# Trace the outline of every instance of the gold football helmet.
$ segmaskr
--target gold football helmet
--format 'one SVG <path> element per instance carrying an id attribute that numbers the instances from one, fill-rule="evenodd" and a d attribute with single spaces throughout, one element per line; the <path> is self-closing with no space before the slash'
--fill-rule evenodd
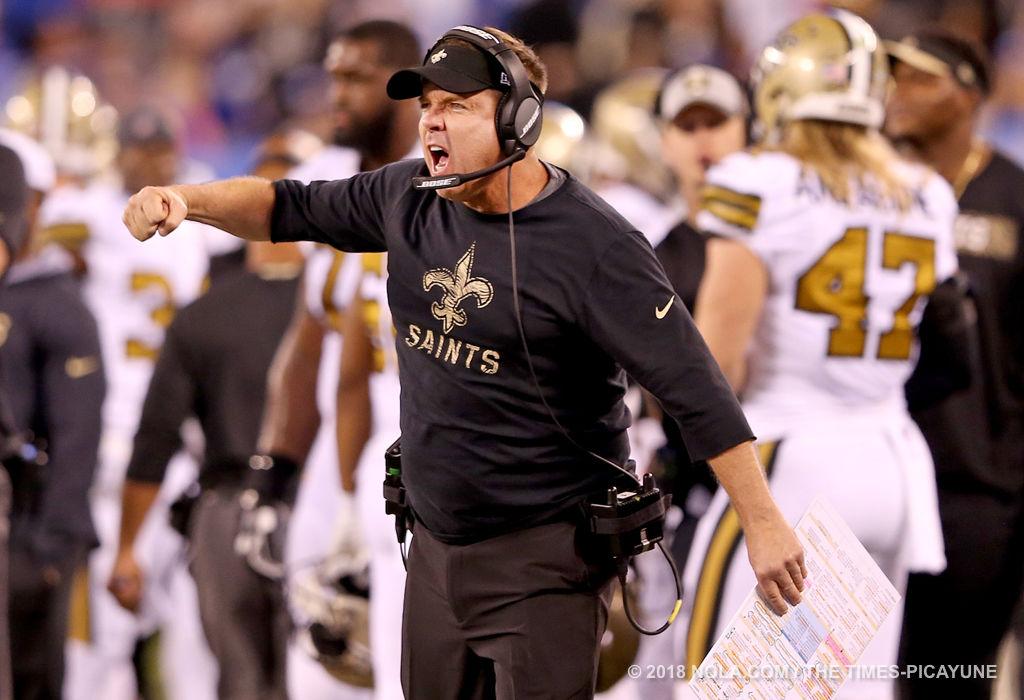
<path id="1" fill-rule="evenodd" d="M 54 158 L 60 171 L 70 176 L 87 177 L 102 171 L 112 163 L 117 153 L 116 127 L 118 115 L 115 109 L 102 101 L 92 81 L 83 75 L 75 75 L 62 67 L 56 66 L 48 69 L 39 77 L 27 83 L 19 93 L 9 98 L 4 106 L 5 120 L 11 128 L 31 136 L 43 144 Z"/>
<path id="2" fill-rule="evenodd" d="M 592 108 L 591 121 L 597 144 L 592 150 L 591 165 L 595 176 L 625 181 L 637 186 L 662 201 L 670 200 L 676 193 L 673 177 L 661 157 L 660 133 L 655 115 L 655 102 L 667 71 L 660 69 L 641 69 L 630 74 L 601 91 Z"/>
<path id="3" fill-rule="evenodd" d="M 787 27 L 762 52 L 752 72 L 751 78 L 756 116 L 755 135 L 758 141 L 777 139 L 779 128 L 789 121 L 816 119 L 880 128 L 884 118 L 884 103 L 888 80 L 888 68 L 885 53 L 878 36 L 865 20 L 843 9 L 806 15 Z"/>
<path id="4" fill-rule="evenodd" d="M 550 101 L 544 104 L 544 119 L 541 134 L 535 146 L 536 153 L 540 159 L 567 170 L 582 180 L 586 180 L 586 164 L 583 154 L 589 134 L 586 122 L 576 111 L 561 103 Z"/>

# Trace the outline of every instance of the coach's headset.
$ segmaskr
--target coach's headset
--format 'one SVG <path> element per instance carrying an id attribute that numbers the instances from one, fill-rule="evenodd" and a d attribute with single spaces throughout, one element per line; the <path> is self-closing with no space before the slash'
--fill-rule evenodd
<path id="1" fill-rule="evenodd" d="M 474 26 L 462 25 L 447 31 L 425 55 L 420 69 L 411 69 L 397 73 L 389 83 L 389 95 L 395 79 L 431 79 L 425 70 L 442 58 L 446 42 L 461 40 L 473 46 L 495 62 L 500 72 L 490 80 L 489 86 L 502 92 L 495 114 L 495 126 L 503 159 L 492 165 L 474 172 L 437 177 L 417 177 L 412 180 L 413 188 L 421 190 L 433 190 L 450 188 L 488 175 L 509 166 L 525 157 L 527 150 L 535 144 L 540 136 L 543 120 L 543 95 L 539 87 L 532 83 L 523 64 L 512 48 L 489 32 Z"/>
<path id="2" fill-rule="evenodd" d="M 675 563 L 662 544 L 664 519 L 671 497 L 662 494 L 650 474 L 639 480 L 632 459 L 623 466 L 595 453 L 576 441 L 559 420 L 547 401 L 534 368 L 524 328 L 520 306 L 510 166 L 525 157 L 527 150 L 537 142 L 541 133 L 543 96 L 540 88 L 531 82 L 523 64 L 512 48 L 484 29 L 462 24 L 446 32 L 426 53 L 421 67 L 399 71 L 388 82 L 388 95 L 395 99 L 412 98 L 419 80 L 430 80 L 431 65 L 446 60 L 445 43 L 454 39 L 463 40 L 494 60 L 500 70 L 496 86 L 493 74 L 485 84 L 482 76 L 463 74 L 476 89 L 494 88 L 502 92 L 495 114 L 495 126 L 504 158 L 492 165 L 470 173 L 412 178 L 412 188 L 419 190 L 437 190 L 453 187 L 488 175 L 508 167 L 507 186 L 511 268 L 514 314 L 527 365 L 535 388 L 553 423 L 572 445 L 627 477 L 629 486 L 608 488 L 605 501 L 587 505 L 588 525 L 593 533 L 607 538 L 618 568 L 626 616 L 639 633 L 657 635 L 669 627 L 680 611 L 682 594 L 679 576 Z M 626 574 L 630 558 L 655 547 L 659 548 L 673 572 L 677 596 L 674 609 L 665 623 L 652 631 L 641 626 L 632 615 L 626 591 Z M 406 521 L 409 509 L 401 479 L 400 438 L 386 452 L 386 475 L 384 492 L 388 513 L 396 516 L 396 533 L 404 551 Z"/>

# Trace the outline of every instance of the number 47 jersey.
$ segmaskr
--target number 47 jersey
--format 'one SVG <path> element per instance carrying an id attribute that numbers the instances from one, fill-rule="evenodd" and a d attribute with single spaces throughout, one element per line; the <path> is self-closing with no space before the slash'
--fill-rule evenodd
<path id="1" fill-rule="evenodd" d="M 743 393 L 745 411 L 759 435 L 778 434 L 810 417 L 876 404 L 902 402 L 902 389 L 916 359 L 915 331 L 929 293 L 957 270 L 952 230 L 958 207 L 952 190 L 942 178 L 930 170 L 901 161 L 893 162 L 893 171 L 909 188 L 909 204 L 902 207 L 869 183 L 852 187 L 849 203 L 835 199 L 812 170 L 787 154 L 773 152 L 754 154 L 744 152 L 731 155 L 709 172 L 697 224 L 709 234 L 743 242 L 761 261 L 769 275 L 765 303 L 748 356 L 748 381 Z"/>

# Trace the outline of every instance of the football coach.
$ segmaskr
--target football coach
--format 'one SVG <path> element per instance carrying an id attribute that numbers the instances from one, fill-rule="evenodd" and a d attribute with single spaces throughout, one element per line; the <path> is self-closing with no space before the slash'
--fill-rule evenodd
<path id="1" fill-rule="evenodd" d="M 401 384 L 402 472 L 415 520 L 404 607 L 402 683 L 409 698 L 592 698 L 598 654 L 615 570 L 590 551 L 579 504 L 602 496 L 617 477 L 609 462 L 622 466 L 628 458 L 625 371 L 646 387 L 678 422 L 689 453 L 695 460 L 708 459 L 739 515 L 761 593 L 778 613 L 799 602 L 805 573 L 801 546 L 770 495 L 741 409 L 643 235 L 570 174 L 540 161 L 531 148 L 539 136 L 546 76 L 543 64 L 521 41 L 492 28 L 460 27 L 449 31 L 429 50 L 421 66 L 396 72 L 386 87 L 391 98 L 419 100 L 422 159 L 402 161 L 346 180 L 310 183 L 242 178 L 199 185 L 144 188 L 130 199 L 123 221 L 137 240 L 169 234 L 186 218 L 217 226 L 247 240 L 318 241 L 350 252 L 388 251 L 388 296 L 395 325 Z"/>

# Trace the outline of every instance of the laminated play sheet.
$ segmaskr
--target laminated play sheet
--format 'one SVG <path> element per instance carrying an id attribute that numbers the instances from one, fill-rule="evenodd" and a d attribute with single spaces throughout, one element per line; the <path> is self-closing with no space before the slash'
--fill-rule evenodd
<path id="1" fill-rule="evenodd" d="M 829 700 L 856 668 L 856 662 L 901 597 L 840 516 L 824 499 L 816 499 L 794 529 L 804 548 L 808 575 L 801 603 L 779 617 L 752 591 L 693 675 L 689 687 L 700 700 L 735 698 L 763 700 Z"/>

